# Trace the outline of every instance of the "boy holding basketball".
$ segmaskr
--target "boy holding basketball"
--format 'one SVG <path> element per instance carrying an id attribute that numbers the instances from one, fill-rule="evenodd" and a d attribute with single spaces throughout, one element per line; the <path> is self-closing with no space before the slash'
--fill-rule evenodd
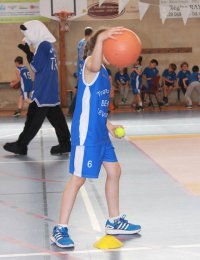
<path id="1" fill-rule="evenodd" d="M 114 126 L 107 120 L 108 112 L 110 85 L 108 74 L 105 68 L 102 64 L 106 62 L 103 56 L 102 47 L 105 40 L 109 38 L 113 38 L 117 35 L 123 33 L 123 28 L 119 27 L 115 27 L 107 30 L 99 30 L 91 39 L 89 45 L 89 50 L 93 54 L 86 58 L 82 71 L 79 78 L 77 97 L 77 104 L 73 118 L 71 131 L 72 135 L 72 145 L 70 161 L 70 172 L 72 175 L 65 188 L 62 198 L 59 223 L 54 229 L 52 234 L 51 239 L 58 247 L 73 247 L 74 243 L 68 233 L 68 223 L 75 200 L 79 190 L 85 182 L 87 178 L 98 178 L 101 165 L 106 169 L 107 177 L 105 187 L 106 198 L 108 207 L 109 218 L 106 223 L 106 234 L 131 234 L 138 233 L 142 228 L 138 225 L 131 224 L 126 220 L 124 215 L 120 215 L 119 208 L 119 182 L 121 171 L 120 166 L 117 160 L 114 149 L 109 137 L 109 133 L 115 137 L 115 129 L 120 126 Z"/>
<path id="2" fill-rule="evenodd" d="M 28 103 L 30 103 L 30 97 L 33 90 L 33 82 L 29 71 L 27 67 L 23 65 L 23 57 L 19 56 L 17 57 L 16 57 L 14 61 L 16 66 L 16 79 L 11 81 L 10 86 L 12 87 L 16 85 L 18 83 L 20 83 L 21 92 L 19 97 L 18 104 L 18 108 L 15 112 L 13 116 L 15 117 L 19 117 L 21 113 L 21 109 L 23 108 L 24 101 Z"/>

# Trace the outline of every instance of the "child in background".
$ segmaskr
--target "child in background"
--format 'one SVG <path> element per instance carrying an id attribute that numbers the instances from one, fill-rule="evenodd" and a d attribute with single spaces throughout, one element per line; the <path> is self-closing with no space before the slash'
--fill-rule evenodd
<path id="1" fill-rule="evenodd" d="M 196 90 L 198 94 L 198 106 L 200 106 L 200 77 L 199 68 L 196 64 L 192 69 L 192 73 L 190 74 L 188 78 L 184 78 L 183 81 L 184 86 L 186 90 L 185 96 L 187 104 L 187 108 L 190 109 L 192 109 L 192 104 L 191 95 L 194 89 L 195 90 Z M 187 87 L 187 83 L 186 83 L 187 81 L 189 85 Z"/>
<path id="2" fill-rule="evenodd" d="M 115 80 L 120 90 L 121 97 L 121 101 L 122 103 L 126 103 L 127 102 L 127 98 L 129 89 L 129 83 L 130 79 L 129 77 L 127 68 L 119 68 L 119 70 L 115 75 Z"/>
<path id="3" fill-rule="evenodd" d="M 177 80 L 179 88 L 181 89 L 184 95 L 185 95 L 186 91 L 186 89 L 183 82 L 183 79 L 188 78 L 189 78 L 190 74 L 191 74 L 189 70 L 188 69 L 189 66 L 187 62 L 183 62 L 181 65 L 181 69 L 178 73 L 177 76 Z M 179 95 L 178 98 L 180 101 L 180 89 L 178 95 Z M 187 80 L 186 82 L 185 82 L 187 86 L 188 84 Z"/>
<path id="4" fill-rule="evenodd" d="M 158 68 L 157 70 L 158 62 L 156 59 L 152 59 L 149 64 L 149 66 L 144 69 L 142 73 L 142 77 L 147 81 L 146 90 L 149 91 L 150 91 L 152 83 L 152 81 L 159 73 Z"/>
<path id="5" fill-rule="evenodd" d="M 16 66 L 16 79 L 11 81 L 10 86 L 12 87 L 16 85 L 16 84 L 20 82 L 21 93 L 20 94 L 18 101 L 18 108 L 13 115 L 14 117 L 18 117 L 21 115 L 21 111 L 25 102 L 30 103 L 30 97 L 32 93 L 33 89 L 33 81 L 32 81 L 30 73 L 27 67 L 23 65 L 23 57 L 19 56 L 17 57 L 16 57 L 14 61 Z"/>
<path id="6" fill-rule="evenodd" d="M 159 72 L 157 68 L 158 64 L 158 61 L 156 59 L 152 59 L 149 64 L 149 66 L 144 69 L 142 73 L 142 79 L 143 77 L 146 81 L 145 92 L 147 92 L 149 92 L 151 89 L 153 79 L 159 74 Z M 147 97 L 146 93 L 145 93 L 144 98 L 144 103 Z"/>
<path id="7" fill-rule="evenodd" d="M 132 71 L 130 75 L 130 82 L 132 89 L 134 97 L 135 95 L 136 101 L 136 106 L 135 108 L 137 112 L 139 112 L 143 110 L 141 98 L 140 93 L 141 81 L 142 81 L 141 77 L 142 71 L 142 67 L 141 65 L 142 61 L 142 57 L 140 56 L 137 61 L 134 65 Z"/>
<path id="8" fill-rule="evenodd" d="M 108 208 L 109 219 L 107 220 L 105 229 L 107 234 L 117 235 L 118 234 L 131 234 L 138 233 L 141 229 L 140 225 L 135 225 L 130 223 L 125 219 L 125 215 L 120 215 L 119 208 L 119 182 L 121 173 L 121 169 L 116 157 L 116 155 L 109 136 L 109 133 L 116 138 L 115 131 L 118 126 L 114 126 L 107 120 L 110 89 L 110 82 L 108 74 L 103 64 L 105 62 L 102 51 L 103 41 L 109 38 L 113 38 L 117 34 L 122 34 L 123 27 L 116 27 L 106 30 L 100 30 L 90 39 L 90 48 L 91 56 L 87 57 L 80 75 L 78 85 L 77 102 L 71 128 L 72 138 L 72 147 L 70 159 L 70 173 L 72 174 L 69 181 L 66 185 L 62 198 L 60 214 L 59 224 L 54 227 L 51 239 L 58 247 L 74 247 L 74 243 L 68 233 L 68 225 L 70 216 L 78 193 L 80 189 L 84 184 L 87 178 L 98 178 L 101 166 L 103 165 L 106 171 L 107 176 L 105 186 L 105 191 Z"/>
<path id="9" fill-rule="evenodd" d="M 168 106 L 168 97 L 169 95 L 172 91 L 174 87 L 176 80 L 176 74 L 175 72 L 177 67 L 174 63 L 170 63 L 168 69 L 163 70 L 162 76 L 163 90 L 164 94 L 163 99 L 164 105 Z"/>

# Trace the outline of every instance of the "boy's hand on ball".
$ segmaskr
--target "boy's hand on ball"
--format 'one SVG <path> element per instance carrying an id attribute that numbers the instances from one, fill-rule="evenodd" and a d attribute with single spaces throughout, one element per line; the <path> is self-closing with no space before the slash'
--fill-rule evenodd
<path id="1" fill-rule="evenodd" d="M 121 139 L 121 138 L 125 136 L 125 131 L 123 126 L 121 125 L 113 125 L 108 119 L 107 121 L 107 127 L 109 132 L 113 137 Z"/>
<path id="2" fill-rule="evenodd" d="M 111 28 L 107 30 L 106 30 L 103 32 L 99 34 L 98 39 L 102 41 L 103 41 L 109 38 L 115 39 L 115 35 L 117 35 L 122 34 L 122 33 L 124 29 L 124 27 L 114 27 L 112 28 Z"/>

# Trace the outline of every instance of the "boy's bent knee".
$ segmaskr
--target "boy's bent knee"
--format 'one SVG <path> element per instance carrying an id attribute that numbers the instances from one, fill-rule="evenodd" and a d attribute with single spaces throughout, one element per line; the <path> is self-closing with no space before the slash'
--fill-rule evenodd
<path id="1" fill-rule="evenodd" d="M 74 184 L 75 185 L 78 187 L 80 187 L 84 184 L 86 179 L 84 178 L 73 175 L 71 176 L 71 180 Z"/>

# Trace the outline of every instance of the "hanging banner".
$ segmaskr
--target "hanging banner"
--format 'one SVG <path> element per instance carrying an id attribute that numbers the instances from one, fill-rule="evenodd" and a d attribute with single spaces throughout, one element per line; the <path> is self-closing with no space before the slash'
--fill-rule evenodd
<path id="1" fill-rule="evenodd" d="M 39 4 L 39 0 L 0 0 L 0 23 L 20 23 L 33 19 L 37 19 L 45 21 L 48 19 L 40 17 Z"/>
<path id="2" fill-rule="evenodd" d="M 170 10 L 170 7 L 166 5 L 161 5 L 159 6 L 160 10 L 160 15 L 163 25 L 167 17 Z"/>
<path id="3" fill-rule="evenodd" d="M 124 8 L 125 8 L 129 1 L 130 0 L 117 0 L 119 1 L 118 6 L 118 13 L 121 13 Z"/>
<path id="4" fill-rule="evenodd" d="M 185 25 L 186 25 L 188 18 L 190 14 L 191 10 L 189 6 L 185 6 L 187 7 L 181 7 L 180 9 L 182 17 L 184 24 Z"/>
<path id="5" fill-rule="evenodd" d="M 200 0 L 159 0 L 160 5 L 167 6 L 169 7 L 169 12 L 167 16 L 167 19 L 172 18 L 183 18 L 183 11 L 184 13 L 186 12 L 182 10 L 185 9 L 185 11 L 188 7 L 190 10 L 189 15 L 187 18 L 199 18 L 200 16 Z M 160 11 L 160 17 L 162 20 L 161 15 L 162 15 Z M 185 19 L 186 19 L 186 13 L 184 18 Z"/>
<path id="6" fill-rule="evenodd" d="M 149 4 L 147 3 L 140 2 L 138 3 L 139 11 L 140 20 L 142 20 L 149 7 Z"/>

